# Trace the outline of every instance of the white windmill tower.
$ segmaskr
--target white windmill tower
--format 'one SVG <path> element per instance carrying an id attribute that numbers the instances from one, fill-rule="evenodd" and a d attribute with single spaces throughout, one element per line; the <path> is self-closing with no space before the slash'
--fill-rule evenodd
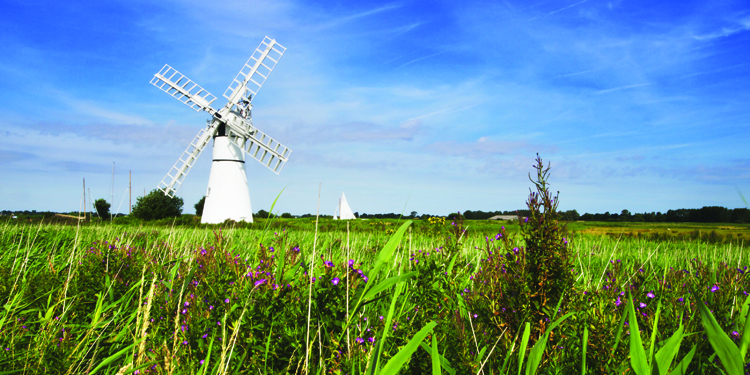
<path id="1" fill-rule="evenodd" d="M 198 112 L 204 110 L 213 116 L 205 128 L 200 131 L 158 187 L 165 195 L 173 196 L 204 149 L 213 137 L 213 158 L 201 223 L 220 223 L 228 219 L 253 222 L 245 164 L 245 152 L 278 175 L 292 151 L 266 135 L 253 126 L 251 115 L 251 102 L 287 48 L 266 36 L 222 96 L 229 100 L 224 107 L 218 111 L 210 106 L 217 98 L 168 65 L 163 67 L 150 82 Z"/>

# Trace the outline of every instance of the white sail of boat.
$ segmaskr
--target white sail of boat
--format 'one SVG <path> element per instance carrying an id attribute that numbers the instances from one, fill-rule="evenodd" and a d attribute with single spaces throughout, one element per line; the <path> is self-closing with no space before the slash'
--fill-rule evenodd
<path id="1" fill-rule="evenodd" d="M 353 213 L 347 202 L 347 201 L 345 196 L 343 192 L 339 200 L 339 204 L 336 211 L 333 216 L 334 220 L 350 220 L 356 218 Z M 337 218 L 336 213 L 340 214 L 338 219 Z"/>

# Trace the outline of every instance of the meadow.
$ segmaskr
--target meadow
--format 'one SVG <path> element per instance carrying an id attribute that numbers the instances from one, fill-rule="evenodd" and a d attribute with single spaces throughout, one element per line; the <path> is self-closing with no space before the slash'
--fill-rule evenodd
<path id="1" fill-rule="evenodd" d="M 684 237 L 661 237 L 587 232 L 588 227 L 556 221 L 557 200 L 546 191 L 544 170 L 540 169 L 536 189 L 527 202 L 533 213 L 523 223 L 469 222 L 448 219 L 336 222 L 332 221 L 258 220 L 254 223 L 210 227 L 92 224 L 82 225 L 0 222 L 0 299 L 0 374 L 279 374 L 516 374 L 628 373 L 643 374 L 746 374 L 750 341 L 748 253 L 741 238 L 747 227 L 734 228 L 733 240 L 709 241 Z"/>

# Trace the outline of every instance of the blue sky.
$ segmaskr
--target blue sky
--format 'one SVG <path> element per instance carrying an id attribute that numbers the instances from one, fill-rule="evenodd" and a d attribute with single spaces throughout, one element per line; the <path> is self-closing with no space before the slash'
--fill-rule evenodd
<path id="1" fill-rule="evenodd" d="M 225 104 L 221 94 L 266 34 L 288 49 L 254 100 L 253 124 L 294 151 L 279 176 L 250 160 L 247 165 L 253 210 L 268 209 L 276 195 L 286 187 L 276 207 L 280 212 L 315 213 L 321 183 L 320 213 L 331 214 L 344 191 L 353 210 L 361 213 L 412 212 L 442 214 L 458 210 L 511 210 L 523 208 L 531 184 L 528 179 L 536 152 L 551 163 L 551 188 L 560 191 L 560 208 L 588 212 L 651 211 L 719 205 L 732 208 L 744 206 L 737 190 L 750 194 L 750 6 L 745 2 L 671 2 L 574 0 L 425 2 L 167 1 L 56 2 L 6 1 L 0 14 L 0 130 L 0 209 L 79 210 L 83 177 L 94 199 L 110 197 L 112 162 L 116 163 L 113 211 L 127 212 L 127 172 L 132 169 L 134 197 L 154 188 L 210 116 L 194 112 L 148 83 L 153 74 L 167 63 L 218 97 L 216 107 Z M 210 149 L 189 173 L 180 192 L 188 212 L 205 192 L 210 166 Z"/>

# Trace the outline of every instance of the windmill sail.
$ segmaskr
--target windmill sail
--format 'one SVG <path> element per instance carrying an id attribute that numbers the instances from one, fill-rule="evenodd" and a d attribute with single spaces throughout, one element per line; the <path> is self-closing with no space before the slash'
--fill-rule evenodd
<path id="1" fill-rule="evenodd" d="M 279 60 L 286 50 L 286 48 L 277 43 L 275 39 L 272 39 L 266 36 L 259 46 L 241 69 L 233 81 L 226 90 L 223 96 L 228 99 L 231 103 L 235 104 L 244 99 L 250 101 L 257 93 Z"/>
<path id="2" fill-rule="evenodd" d="M 353 213 L 347 202 L 347 201 L 345 196 L 343 192 L 342 195 L 340 199 L 339 210 L 339 216 L 340 220 L 349 220 L 354 219 L 356 218 Z"/>
<path id="3" fill-rule="evenodd" d="M 224 94 L 229 101 L 217 111 L 211 104 L 218 98 L 167 64 L 149 82 L 196 111 L 205 111 L 212 115 L 208 127 L 200 131 L 158 186 L 166 196 L 173 196 L 198 158 L 213 138 L 213 157 L 201 223 L 220 223 L 229 220 L 253 222 L 247 175 L 245 167 L 246 154 L 251 156 L 277 175 L 288 160 L 291 150 L 252 125 L 251 102 L 286 50 L 273 39 L 266 37 L 241 69 Z"/>
<path id="4" fill-rule="evenodd" d="M 247 134 L 244 140 L 236 139 L 231 140 L 234 142 L 249 155 L 278 175 L 288 159 L 291 150 L 284 146 L 256 128 L 254 128 L 254 134 Z"/>
<path id="5" fill-rule="evenodd" d="M 211 139 L 215 131 L 215 127 L 212 126 L 207 129 L 201 129 L 177 162 L 159 184 L 158 188 L 168 196 L 173 197 L 175 193 L 194 164 Z"/>
<path id="6" fill-rule="evenodd" d="M 211 103 L 216 100 L 216 97 L 177 71 L 169 65 L 165 65 L 159 72 L 155 74 L 150 83 L 174 97 L 196 111 L 204 110 L 212 115 L 217 112 L 211 107 Z"/>

